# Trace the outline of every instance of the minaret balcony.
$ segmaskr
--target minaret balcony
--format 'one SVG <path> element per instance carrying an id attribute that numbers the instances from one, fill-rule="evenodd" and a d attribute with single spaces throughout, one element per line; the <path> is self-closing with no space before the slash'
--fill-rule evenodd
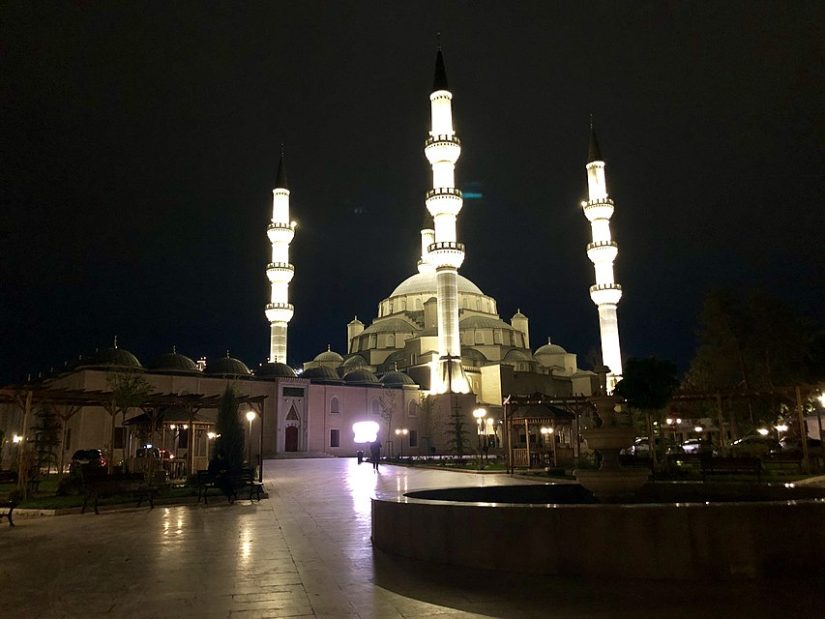
<path id="1" fill-rule="evenodd" d="M 428 210 L 433 217 L 443 214 L 457 216 L 463 205 L 463 194 L 459 189 L 452 187 L 439 187 L 427 191 L 425 198 L 426 206 Z"/>
<path id="2" fill-rule="evenodd" d="M 270 323 L 277 322 L 289 322 L 294 314 L 294 307 L 292 304 L 284 303 L 270 303 L 265 306 L 266 317 Z"/>
<path id="3" fill-rule="evenodd" d="M 447 267 L 458 269 L 463 262 L 465 255 L 465 248 L 462 243 L 452 242 L 438 242 L 428 245 L 428 259 L 436 268 Z"/>
<path id="4" fill-rule="evenodd" d="M 602 305 L 617 305 L 622 296 L 622 289 L 621 285 L 614 283 L 609 284 L 598 284 L 590 287 L 589 291 L 591 299 L 597 306 Z"/>
<path id="5" fill-rule="evenodd" d="M 614 204 L 611 198 L 605 198 L 582 202 L 583 211 L 587 219 L 591 222 L 598 220 L 609 220 L 612 216 L 614 212 Z"/>
<path id="6" fill-rule="evenodd" d="M 618 248 L 616 242 L 612 241 L 600 241 L 587 244 L 587 254 L 589 259 L 595 264 L 599 264 L 612 263 L 614 260 L 618 252 Z"/>
<path id="7" fill-rule="evenodd" d="M 277 262 L 267 264 L 266 270 L 269 281 L 274 284 L 277 283 L 288 283 L 293 279 L 294 273 L 294 267 L 291 263 Z"/>
<path id="8" fill-rule="evenodd" d="M 455 165 L 461 154 L 461 141 L 453 134 L 438 134 L 430 137 L 425 141 L 425 155 L 431 165 L 441 162 L 448 162 Z"/>
<path id="9" fill-rule="evenodd" d="M 287 223 L 274 222 L 269 224 L 266 232 L 271 243 L 284 243 L 288 244 L 293 240 L 295 231 L 294 226 Z"/>

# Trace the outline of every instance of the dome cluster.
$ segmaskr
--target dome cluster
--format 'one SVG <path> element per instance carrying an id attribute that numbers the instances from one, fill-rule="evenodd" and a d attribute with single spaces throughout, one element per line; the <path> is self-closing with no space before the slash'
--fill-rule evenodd
<path id="1" fill-rule="evenodd" d="M 125 349 L 117 347 L 116 342 L 113 347 L 98 349 L 93 355 L 86 357 L 81 356 L 71 367 L 71 369 L 87 369 L 141 371 L 163 374 L 200 374 L 217 377 L 255 377 L 264 379 L 295 378 L 297 374 L 294 369 L 283 363 L 264 363 L 253 372 L 244 362 L 227 354 L 222 357 L 216 357 L 195 362 L 192 358 L 180 353 L 173 347 L 171 351 L 161 355 L 145 366 L 141 362 L 134 354 Z"/>

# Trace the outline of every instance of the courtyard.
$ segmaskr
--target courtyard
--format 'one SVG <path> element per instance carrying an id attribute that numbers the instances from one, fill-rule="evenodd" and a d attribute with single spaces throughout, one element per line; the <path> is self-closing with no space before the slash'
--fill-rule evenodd
<path id="1" fill-rule="evenodd" d="M 370 540 L 371 497 L 376 493 L 456 486 L 523 484 L 525 480 L 501 474 L 482 475 L 382 465 L 377 475 L 366 462 L 359 466 L 354 459 L 323 458 L 266 461 L 265 482 L 270 498 L 259 503 L 214 501 L 207 507 L 196 505 L 136 509 L 70 516 L 18 519 L 16 527 L 0 526 L 0 605 L 4 617 L 130 616 L 135 617 L 545 617 L 716 616 L 723 617 L 816 616 L 822 614 L 821 581 L 790 581 L 691 584 L 616 580 L 611 582 L 545 578 L 490 572 L 500 554 L 520 552 L 507 543 L 506 532 L 494 532 L 479 543 L 489 547 L 489 563 L 476 570 L 461 570 L 401 559 L 373 550 Z"/>

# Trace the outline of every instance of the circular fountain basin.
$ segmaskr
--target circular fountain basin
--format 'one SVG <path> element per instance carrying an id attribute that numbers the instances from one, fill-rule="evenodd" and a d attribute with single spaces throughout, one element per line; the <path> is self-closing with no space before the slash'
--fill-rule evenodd
<path id="1" fill-rule="evenodd" d="M 374 545 L 387 553 L 458 566 L 562 576 L 693 580 L 712 579 L 749 579 L 825 573 L 821 558 L 825 552 L 825 490 L 795 486 L 710 483 L 648 483 L 630 503 L 601 504 L 579 484 L 542 484 L 435 489 L 377 496 L 372 503 L 372 537 Z"/>

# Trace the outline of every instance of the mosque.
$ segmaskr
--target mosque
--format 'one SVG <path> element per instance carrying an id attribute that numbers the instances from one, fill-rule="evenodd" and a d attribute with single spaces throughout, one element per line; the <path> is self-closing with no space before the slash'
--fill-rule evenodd
<path id="1" fill-rule="evenodd" d="M 295 273 L 288 251 L 297 229 L 290 218 L 290 190 L 282 151 L 273 193 L 273 211 L 267 234 L 272 247 L 271 262 L 265 266 L 272 293 L 264 311 L 270 324 L 270 360 L 253 371 L 240 360 L 229 357 L 196 361 L 173 350 L 144 366 L 134 355 L 116 345 L 76 363 L 61 374 L 42 381 L 43 388 L 82 391 L 107 391 L 107 377 L 114 371 L 141 372 L 156 394 L 221 395 L 228 384 L 234 384 L 240 394 L 259 403 L 241 405 L 249 415 L 249 434 L 256 456 L 267 457 L 290 454 L 349 456 L 364 447 L 359 428 L 383 441 L 388 451 L 406 455 L 448 452 L 450 448 L 445 433 L 449 415 L 461 415 L 470 427 L 495 441 L 500 429 L 502 404 L 509 396 L 536 394 L 557 397 L 592 394 L 599 388 L 596 373 L 578 368 L 577 355 L 549 341 L 532 351 L 528 317 L 518 311 L 506 322 L 498 313 L 496 300 L 458 272 L 466 253 L 456 231 L 464 197 L 455 182 L 455 168 L 463 147 L 453 127 L 452 102 L 442 50 L 437 52 L 431 102 L 432 125 L 423 149 L 432 169 L 432 188 L 425 195 L 427 226 L 420 231 L 421 255 L 411 274 L 377 305 L 377 316 L 367 325 L 356 317 L 346 325 L 346 348 L 340 353 L 328 348 L 296 370 L 286 365 L 289 323 L 296 310 L 289 302 L 289 287 Z M 586 251 L 594 266 L 596 280 L 589 293 L 598 310 L 604 366 L 608 366 L 607 387 L 610 391 L 622 374 L 616 309 L 622 292 L 612 273 L 618 245 L 612 240 L 609 222 L 614 206 L 607 192 L 604 164 L 592 126 L 587 171 L 589 198 L 580 204 L 593 232 Z M 103 448 L 117 460 L 132 456 L 139 445 L 130 425 L 141 412 L 137 408 L 121 421 L 98 406 L 84 406 L 65 421 L 63 455 L 78 449 Z M 164 418 L 161 443 L 195 470 L 206 467 L 216 411 L 205 409 L 186 417 L 172 410 Z M 10 403 L 0 405 L 0 430 L 5 426 L 7 439 L 31 426 Z M 474 419 L 471 411 L 481 408 L 485 412 Z"/>

